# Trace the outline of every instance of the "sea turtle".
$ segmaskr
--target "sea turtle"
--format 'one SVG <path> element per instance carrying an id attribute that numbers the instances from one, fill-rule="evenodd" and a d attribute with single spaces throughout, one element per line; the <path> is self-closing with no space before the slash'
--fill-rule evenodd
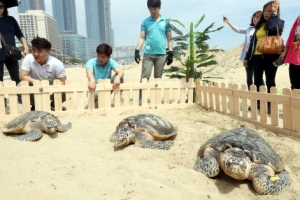
<path id="1" fill-rule="evenodd" d="M 235 179 L 240 180 L 250 179 L 257 194 L 270 195 L 278 194 L 281 190 L 290 185 L 288 173 L 284 169 L 282 160 L 280 157 L 263 137 L 256 132 L 247 128 L 236 128 L 238 129 L 229 130 L 218 134 L 207 140 L 199 149 L 196 162 L 194 166 L 194 169 L 203 173 L 209 177 L 214 177 L 218 175 L 221 169 L 229 176 Z"/>
<path id="2" fill-rule="evenodd" d="M 164 119 L 158 116 L 151 114 L 139 114 L 137 115 L 128 117 L 122 120 L 118 125 L 115 132 L 111 136 L 110 141 L 115 143 L 114 147 L 120 147 L 128 145 L 130 143 L 134 143 L 138 146 L 143 148 L 160 149 L 168 150 L 174 142 L 171 140 L 165 140 L 177 134 L 177 129 L 171 123 Z"/>
<path id="3" fill-rule="evenodd" d="M 32 111 L 23 114 L 17 117 L 8 123 L 2 130 L 3 133 L 25 133 L 25 135 L 19 136 L 14 139 L 16 139 L 24 141 L 32 141 L 40 139 L 43 135 L 42 131 L 43 132 L 45 132 L 49 134 L 52 134 L 58 131 L 59 132 L 64 132 L 70 129 L 71 129 L 72 125 L 70 122 L 65 125 L 63 125 L 57 117 L 52 114 L 48 112 L 42 111 Z"/>

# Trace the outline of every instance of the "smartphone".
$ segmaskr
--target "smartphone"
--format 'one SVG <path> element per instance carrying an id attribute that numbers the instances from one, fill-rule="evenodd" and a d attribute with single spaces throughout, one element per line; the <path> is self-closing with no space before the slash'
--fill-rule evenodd
<path id="1" fill-rule="evenodd" d="M 273 62 L 273 64 L 276 68 L 277 67 L 281 65 L 284 64 L 284 60 L 283 60 L 280 58 L 279 58 Z"/>

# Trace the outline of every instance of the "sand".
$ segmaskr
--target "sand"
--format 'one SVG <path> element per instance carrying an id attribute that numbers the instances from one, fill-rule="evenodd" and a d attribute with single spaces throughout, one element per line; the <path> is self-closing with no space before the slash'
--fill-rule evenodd
<path id="1" fill-rule="evenodd" d="M 117 111 L 106 113 L 100 113 L 73 115 L 66 115 L 59 118 L 64 122 L 73 122 L 73 128 L 69 131 L 51 136 L 44 134 L 43 138 L 36 142 L 19 142 L 10 137 L 0 133 L 0 199 L 57 199 L 152 199 L 239 199 L 300 199 L 300 140 L 295 138 L 276 134 L 243 121 L 202 108 L 193 104 L 182 109 L 150 110 L 144 112 L 162 116 L 178 127 L 178 134 L 174 141 L 174 145 L 168 151 L 144 149 L 131 145 L 122 149 L 115 150 L 109 138 L 119 121 L 130 115 L 141 113 L 135 109 L 124 112 Z M 292 185 L 285 189 L 277 196 L 257 196 L 250 181 L 237 181 L 227 176 L 222 173 L 215 178 L 208 178 L 199 172 L 193 171 L 193 166 L 196 160 L 198 149 L 204 141 L 214 135 L 223 131 L 244 126 L 253 129 L 262 135 L 282 157 L 285 164 L 285 169 L 289 172 Z M 217 66 L 210 76 L 222 76 L 224 79 L 214 79 L 219 82 L 245 84 L 245 71 L 238 59 L 239 55 L 237 52 L 240 46 L 218 55 L 219 61 L 226 60 Z M 288 66 L 281 66 L 278 70 L 278 75 L 276 79 L 278 87 L 289 87 Z M 139 78 L 141 69 L 140 65 L 134 64 L 124 67 L 126 77 Z M 68 79 L 76 80 L 80 77 L 84 77 L 85 68 L 67 68 Z M 0 119 L 0 127 L 4 126 L 9 120 Z"/>

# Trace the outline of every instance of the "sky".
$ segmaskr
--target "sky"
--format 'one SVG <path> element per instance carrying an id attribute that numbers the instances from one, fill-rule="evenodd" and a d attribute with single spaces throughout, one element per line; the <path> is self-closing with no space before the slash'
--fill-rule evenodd
<path id="1" fill-rule="evenodd" d="M 222 49 L 226 50 L 239 45 L 244 42 L 245 35 L 233 32 L 229 26 L 223 22 L 223 14 L 227 17 L 231 23 L 240 28 L 245 28 L 249 26 L 251 16 L 255 11 L 263 9 L 263 5 L 269 1 L 263 0 L 203 0 L 162 0 L 161 11 L 160 10 L 161 15 L 167 18 L 176 19 L 183 23 L 188 28 L 191 22 L 196 23 L 204 13 L 205 15 L 205 20 L 198 26 L 197 30 L 202 31 L 211 23 L 215 23 L 214 28 L 224 26 L 223 30 L 209 34 L 211 39 L 207 43 L 212 47 L 217 46 Z M 141 24 L 144 19 L 150 16 L 147 6 L 147 0 L 111 0 L 111 9 L 112 25 L 114 32 L 114 37 L 115 47 L 136 45 L 139 37 Z M 280 4 L 281 19 L 285 20 L 285 26 L 282 37 L 286 41 L 292 25 L 298 15 L 300 15 L 300 0 L 282 0 Z M 86 36 L 86 29 L 84 0 L 75 0 L 76 4 L 77 20 L 78 34 Z M 51 0 L 45 0 L 46 12 L 52 16 L 52 9 Z M 18 13 L 17 8 L 10 8 L 8 13 L 18 19 Z M 187 33 L 184 29 L 180 29 L 185 33 Z"/>

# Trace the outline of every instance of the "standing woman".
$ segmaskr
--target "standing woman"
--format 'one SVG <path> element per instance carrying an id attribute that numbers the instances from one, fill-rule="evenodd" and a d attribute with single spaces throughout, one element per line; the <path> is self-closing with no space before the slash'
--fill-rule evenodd
<path id="1" fill-rule="evenodd" d="M 271 1 L 265 4 L 263 8 L 263 15 L 255 26 L 255 30 L 254 37 L 252 37 L 249 47 L 249 49 L 247 53 L 243 64 L 245 66 L 249 65 L 247 64 L 250 60 L 253 66 L 254 72 L 254 83 L 256 86 L 258 92 L 263 78 L 263 73 L 265 72 L 266 83 L 267 87 L 267 92 L 270 93 L 270 88 L 277 85 L 275 83 L 275 79 L 277 68 L 273 64 L 274 61 L 279 58 L 280 54 L 263 54 L 257 50 L 257 48 L 265 35 L 268 33 L 268 36 L 272 36 L 277 35 L 277 29 L 281 36 L 284 26 L 284 21 L 280 19 L 280 15 L 279 0 L 274 0 L 276 1 Z M 268 113 L 272 112 L 271 111 L 270 106 L 270 102 L 268 102 Z"/>
<path id="2" fill-rule="evenodd" d="M 227 17 L 223 16 L 223 21 L 229 25 L 232 29 L 234 31 L 238 33 L 245 34 L 245 39 L 240 58 L 241 61 L 243 62 L 250 43 L 251 38 L 253 37 L 253 32 L 254 34 L 255 30 L 254 26 L 256 25 L 260 18 L 262 13 L 262 11 L 256 11 L 253 15 L 252 14 L 250 26 L 246 28 L 239 28 L 234 25 L 229 21 Z M 249 62 L 247 66 L 245 66 L 246 71 L 247 81 L 248 90 L 250 90 L 250 87 L 253 83 L 253 68 L 250 62 Z M 264 85 L 264 81 L 262 79 L 262 85 Z"/>
<path id="3" fill-rule="evenodd" d="M 299 76 L 300 72 L 300 14 L 296 19 L 293 25 L 289 34 L 288 40 L 287 40 L 284 52 L 283 52 L 280 57 L 282 60 L 283 58 L 285 63 L 289 63 L 289 74 L 291 86 L 291 89 L 300 89 L 300 80 Z"/>
<path id="4" fill-rule="evenodd" d="M 16 20 L 12 17 L 8 15 L 8 11 L 4 1 L 0 0 L 0 31 L 6 43 L 15 46 L 15 35 L 19 39 L 22 44 L 24 48 L 24 55 L 25 57 L 28 53 L 28 47 L 25 39 Z M 2 49 L 0 49 L 0 81 L 4 82 L 3 81 L 4 69 L 4 64 L 5 64 L 10 75 L 12 81 L 15 81 L 17 85 L 20 81 L 19 70 L 19 65 L 17 60 L 13 60 L 8 58 L 5 58 L 3 48 L 4 50 L 4 47 L 3 42 L 0 46 L 2 46 Z"/>

